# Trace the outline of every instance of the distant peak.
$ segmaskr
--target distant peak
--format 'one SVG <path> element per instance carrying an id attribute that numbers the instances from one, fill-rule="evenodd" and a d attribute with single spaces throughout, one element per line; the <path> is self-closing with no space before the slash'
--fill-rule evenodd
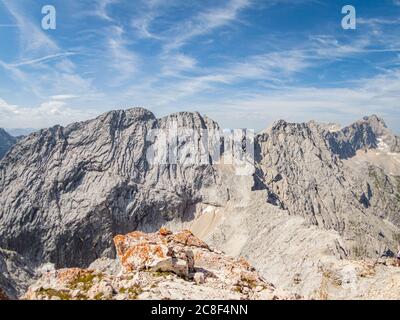
<path id="1" fill-rule="evenodd" d="M 94 121 L 111 122 L 115 124 L 120 124 L 124 123 L 127 124 L 138 121 L 145 121 L 155 119 L 155 115 L 150 111 L 142 107 L 133 107 L 135 108 L 122 109 L 114 110 L 106 112 L 99 116 Z"/>
<path id="2" fill-rule="evenodd" d="M 370 116 L 364 116 L 362 120 L 364 122 L 366 122 L 370 124 L 371 125 L 376 126 L 380 126 L 386 128 L 387 128 L 385 121 L 381 118 L 374 114 Z"/>

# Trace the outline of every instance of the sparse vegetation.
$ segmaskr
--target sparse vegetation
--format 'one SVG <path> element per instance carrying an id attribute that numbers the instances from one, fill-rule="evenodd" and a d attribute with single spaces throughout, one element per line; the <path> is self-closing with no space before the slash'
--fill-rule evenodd
<path id="1" fill-rule="evenodd" d="M 99 293 L 94 296 L 94 300 L 103 300 L 104 296 L 105 295 L 101 292 Z"/>
<path id="2" fill-rule="evenodd" d="M 79 289 L 83 291 L 87 291 L 94 285 L 93 281 L 96 277 L 100 279 L 101 279 L 102 275 L 97 275 L 92 272 L 84 272 L 86 273 L 79 274 L 76 278 L 69 282 L 69 287 L 74 290 L 75 289 Z"/>
<path id="3" fill-rule="evenodd" d="M 46 288 L 40 288 L 38 292 L 39 294 L 40 295 L 45 296 L 49 298 L 57 297 L 62 300 L 68 300 L 72 299 L 72 297 L 68 291 L 64 290 L 57 290 L 50 288 L 44 289 Z"/>
<path id="4" fill-rule="evenodd" d="M 253 289 L 254 288 L 258 285 L 257 284 L 255 280 L 254 279 L 250 279 L 246 277 L 242 277 L 241 281 L 242 281 L 244 285 L 248 287 Z"/>
<path id="5" fill-rule="evenodd" d="M 169 275 L 174 275 L 174 273 L 169 271 L 162 271 L 158 270 L 156 271 L 152 271 L 152 274 L 157 277 L 164 277 L 164 278 Z"/>
<path id="6" fill-rule="evenodd" d="M 139 295 L 144 291 L 138 286 L 136 285 L 128 288 L 122 287 L 119 289 L 119 293 L 124 294 L 128 294 L 129 299 L 133 300 L 137 299 L 138 295 Z"/>

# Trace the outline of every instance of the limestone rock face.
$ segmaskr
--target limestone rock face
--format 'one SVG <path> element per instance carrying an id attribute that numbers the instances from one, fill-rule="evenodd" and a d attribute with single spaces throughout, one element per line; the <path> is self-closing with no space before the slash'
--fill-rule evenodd
<path id="1" fill-rule="evenodd" d="M 1 160 L 10 148 L 15 144 L 17 139 L 12 136 L 5 131 L 4 129 L 0 128 L 0 160 Z"/>
<path id="2" fill-rule="evenodd" d="M 38 264 L 50 261 L 58 266 L 86 266 L 99 257 L 114 257 L 113 235 L 139 229 L 154 231 L 165 221 L 178 217 L 192 204 L 201 201 L 217 203 L 227 197 L 226 190 L 216 190 L 218 176 L 211 165 L 152 164 L 147 161 L 147 153 L 154 145 L 162 147 L 157 134 L 153 139 L 148 139 L 152 130 L 174 126 L 179 134 L 179 130 L 192 129 L 198 130 L 217 127 L 216 123 L 195 113 L 180 113 L 157 120 L 152 113 L 144 109 L 138 108 L 124 111 L 112 111 L 92 120 L 63 127 L 58 126 L 36 132 L 20 140 L 0 164 L 0 246 L 16 251 Z M 186 140 L 180 140 L 176 146 L 178 152 L 184 147 Z M 206 192 L 210 187 L 213 192 Z"/>
<path id="3" fill-rule="evenodd" d="M 29 261 L 15 252 L 10 251 L 2 249 L 0 249 L 0 299 L 16 299 L 25 292 L 29 284 L 33 281 L 36 276 L 36 273 Z"/>
<path id="4" fill-rule="evenodd" d="M 378 204 L 381 193 L 368 187 L 369 180 L 368 175 L 345 166 L 344 159 L 354 155 L 361 149 L 376 149 L 380 138 L 392 141 L 387 129 L 382 120 L 373 115 L 339 131 L 327 131 L 314 122 L 298 124 L 279 121 L 270 128 L 257 136 L 256 155 L 257 165 L 256 184 L 256 189 L 267 189 L 272 199 L 271 203 L 277 204 L 291 214 L 303 216 L 311 223 L 326 229 L 334 229 L 348 242 L 348 253 L 354 253 L 359 244 L 366 244 L 365 255 L 375 255 L 381 243 L 379 239 L 383 237 L 394 246 L 393 238 L 398 229 L 393 227 L 392 223 L 397 223 L 400 204 L 397 200 L 390 206 L 385 208 L 385 216 L 392 217 L 390 222 L 383 220 Z"/>
<path id="5" fill-rule="evenodd" d="M 174 234 L 165 229 L 161 229 L 158 233 L 148 234 L 137 232 L 115 237 L 115 242 L 120 262 L 123 266 L 122 273 L 114 274 L 94 269 L 62 269 L 46 273 L 34 284 L 28 290 L 22 299 L 54 299 L 58 300 L 81 299 L 115 299 L 119 300 L 140 299 L 284 299 L 295 298 L 269 284 L 243 259 L 234 259 L 222 253 L 211 249 L 203 242 L 188 231 L 184 231 Z M 185 273 L 171 261 L 172 256 L 179 256 L 178 261 L 182 261 L 190 273 Z"/>
<path id="6" fill-rule="evenodd" d="M 387 145 L 389 152 L 399 152 L 399 138 L 392 133 L 387 127 L 384 121 L 375 115 L 369 117 L 365 117 L 349 126 L 343 128 L 343 129 L 327 133 L 326 138 L 331 149 L 334 153 L 339 155 L 342 159 L 352 157 L 356 154 L 357 150 L 376 149 L 380 143 L 384 143 Z"/>

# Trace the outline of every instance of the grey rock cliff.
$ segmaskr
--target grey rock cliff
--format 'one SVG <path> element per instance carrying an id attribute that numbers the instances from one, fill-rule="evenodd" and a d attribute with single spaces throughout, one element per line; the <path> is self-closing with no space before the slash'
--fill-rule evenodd
<path id="1" fill-rule="evenodd" d="M 0 128 L 0 160 L 2 159 L 7 152 L 11 147 L 13 145 L 16 143 L 16 138 L 8 134 L 4 129 Z"/>
<path id="2" fill-rule="evenodd" d="M 29 261 L 20 255 L 18 253 L 2 249 L 0 249 L 0 290 L 5 294 L 8 299 L 16 299 L 25 292 L 27 288 L 32 282 L 36 276 L 36 273 L 33 268 Z"/>
<path id="3" fill-rule="evenodd" d="M 258 135 L 256 149 L 257 164 L 256 189 L 267 189 L 272 199 L 291 214 L 303 216 L 312 224 L 328 229 L 334 229 L 342 235 L 349 245 L 348 252 L 354 254 L 362 243 L 366 249 L 364 254 L 375 255 L 381 244 L 379 239 L 383 238 L 394 247 L 395 243 L 394 238 L 397 228 L 393 228 L 392 223 L 400 227 L 399 220 L 400 202 L 394 198 L 390 205 L 382 205 L 382 194 L 386 194 L 386 198 L 392 196 L 393 189 L 400 191 L 394 182 L 390 186 L 389 181 L 396 181 L 396 177 L 389 179 L 385 190 L 372 189 L 369 175 L 346 167 L 342 159 L 356 155 L 357 150 L 376 149 L 380 138 L 389 142 L 394 140 L 382 120 L 372 115 L 340 131 L 328 132 L 314 122 L 298 124 L 279 121 L 268 130 Z M 368 172 L 368 167 L 363 169 Z M 375 170 L 373 165 L 371 170 Z"/>
<path id="4" fill-rule="evenodd" d="M 203 192 L 207 187 L 215 184 L 216 174 L 211 165 L 194 166 L 162 165 L 151 166 L 146 160 L 146 153 L 151 144 L 157 144 L 157 137 L 152 141 L 147 141 L 146 136 L 150 130 L 164 127 L 174 120 L 179 128 L 184 127 L 200 129 L 218 125 L 212 121 L 202 117 L 197 113 L 181 113 L 157 120 L 152 113 L 144 109 L 137 108 L 124 111 L 112 111 L 92 120 L 63 127 L 57 126 L 31 134 L 19 141 L 0 164 L 0 246 L 17 251 L 38 264 L 49 260 L 59 266 L 86 266 L 101 256 L 113 257 L 112 236 L 117 233 L 124 233 L 134 230 L 148 218 L 150 225 L 160 219 L 170 219 L 177 216 L 193 203 L 207 197 Z M 217 194 L 213 193 L 215 199 L 220 199 Z M 206 201 L 214 201 L 211 196 Z"/>
<path id="5" fill-rule="evenodd" d="M 340 130 L 333 132 L 326 133 L 325 137 L 332 151 L 343 159 L 352 157 L 356 154 L 357 150 L 373 149 L 378 147 L 379 142 L 383 142 L 387 144 L 390 151 L 395 152 L 400 152 L 399 143 L 399 137 L 395 136 L 387 127 L 384 121 L 375 115 L 372 115 L 356 122 L 349 126 L 347 126 Z"/>

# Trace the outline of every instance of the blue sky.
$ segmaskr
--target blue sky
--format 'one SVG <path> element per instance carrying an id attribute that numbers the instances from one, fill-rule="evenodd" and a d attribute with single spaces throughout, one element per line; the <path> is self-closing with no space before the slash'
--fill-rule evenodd
<path id="1" fill-rule="evenodd" d="M 311 119 L 347 124 L 367 114 L 377 113 L 396 131 L 400 131 L 400 0 L 263 0 L 190 1 L 176 0 L 52 0 L 0 0 L 0 127 L 38 128 L 88 119 L 108 110 L 140 106 L 146 107 L 159 116 L 178 111 L 198 111 L 215 119 L 225 128 L 246 127 L 261 130 L 280 118 L 290 121 L 307 121 Z M 357 10 L 357 30 L 345 30 L 341 28 L 342 6 L 352 4 Z M 57 30 L 43 30 L 41 7 L 49 4 L 55 6 L 57 14 Z"/>

